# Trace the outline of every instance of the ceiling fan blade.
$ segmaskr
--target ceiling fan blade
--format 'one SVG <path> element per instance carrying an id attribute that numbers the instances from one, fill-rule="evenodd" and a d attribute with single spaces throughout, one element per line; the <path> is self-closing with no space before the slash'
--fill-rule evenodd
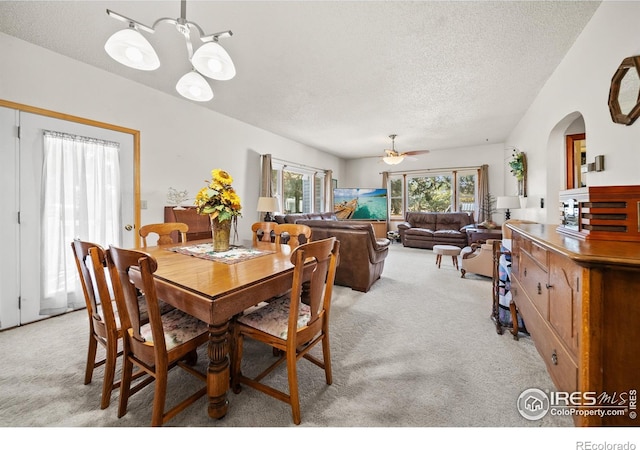
<path id="1" fill-rule="evenodd" d="M 402 153 L 405 155 L 415 155 L 426 154 L 430 152 L 429 150 L 413 150 L 415 151 L 410 151 Z"/>

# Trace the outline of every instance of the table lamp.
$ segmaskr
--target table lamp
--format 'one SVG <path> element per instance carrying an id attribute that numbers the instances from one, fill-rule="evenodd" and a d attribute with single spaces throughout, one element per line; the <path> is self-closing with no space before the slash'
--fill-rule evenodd
<path id="1" fill-rule="evenodd" d="M 269 222 L 274 221 L 271 213 L 279 210 L 277 198 L 273 197 L 259 197 L 257 207 L 257 212 L 265 212 L 264 221 Z"/>
<path id="2" fill-rule="evenodd" d="M 520 209 L 520 200 L 518 196 L 498 196 L 496 202 L 496 209 L 505 209 L 505 219 L 508 220 L 510 219 L 510 209 Z"/>

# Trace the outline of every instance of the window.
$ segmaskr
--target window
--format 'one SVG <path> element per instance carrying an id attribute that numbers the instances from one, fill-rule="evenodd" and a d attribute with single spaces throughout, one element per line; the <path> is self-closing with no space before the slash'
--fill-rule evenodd
<path id="1" fill-rule="evenodd" d="M 389 176 L 390 207 L 391 217 L 402 218 L 406 212 L 428 211 L 433 212 L 444 212 L 457 211 L 471 213 L 476 213 L 478 204 L 477 197 L 478 170 L 474 169 L 458 171 L 454 170 L 444 171 L 437 173 L 427 173 L 397 174 Z"/>
<path id="2" fill-rule="evenodd" d="M 445 212 L 451 211 L 452 199 L 452 179 L 451 175 L 428 175 L 430 176 L 412 177 L 407 177 L 407 211 L 413 212 L 418 211 Z"/>
<path id="3" fill-rule="evenodd" d="M 402 216 L 404 208 L 403 207 L 403 184 L 404 176 L 400 176 L 396 177 L 389 177 L 389 186 L 390 216 Z"/>
<path id="4" fill-rule="evenodd" d="M 325 171 L 313 171 L 304 168 L 281 164 L 273 163 L 272 178 L 272 195 L 279 199 L 280 207 L 280 211 L 286 214 L 298 213 L 323 212 L 325 203 L 324 184 Z"/>

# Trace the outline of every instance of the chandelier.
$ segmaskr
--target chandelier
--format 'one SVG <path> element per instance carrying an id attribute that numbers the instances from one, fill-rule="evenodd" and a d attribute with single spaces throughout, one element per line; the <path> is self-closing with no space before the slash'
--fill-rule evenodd
<path id="1" fill-rule="evenodd" d="M 234 64 L 226 51 L 218 42 L 220 38 L 233 36 L 230 30 L 207 35 L 199 25 L 186 19 L 186 0 L 181 0 L 181 15 L 178 19 L 164 18 L 157 19 L 151 27 L 107 9 L 107 14 L 112 17 L 128 24 L 128 28 L 114 33 L 105 44 L 105 51 L 116 61 L 131 68 L 148 71 L 155 70 L 160 67 L 160 61 L 154 49 L 140 31 L 151 34 L 155 33 L 157 26 L 162 23 L 174 24 L 178 32 L 184 36 L 187 49 L 188 58 L 192 65 L 192 70 L 181 77 L 176 84 L 176 90 L 182 96 L 191 100 L 203 102 L 211 100 L 214 95 L 210 85 L 203 76 L 216 80 L 230 80 L 235 76 L 236 72 Z M 197 32 L 199 39 L 202 43 L 194 52 L 191 37 L 193 31 Z"/>

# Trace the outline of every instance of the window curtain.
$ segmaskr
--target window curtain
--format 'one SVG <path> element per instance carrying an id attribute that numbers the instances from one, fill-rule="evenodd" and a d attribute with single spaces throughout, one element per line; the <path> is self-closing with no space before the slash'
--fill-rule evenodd
<path id="1" fill-rule="evenodd" d="M 334 210 L 333 203 L 334 205 L 333 188 L 333 181 L 332 170 L 326 170 L 325 173 L 324 185 L 325 189 L 325 207 L 324 211 L 330 212 Z"/>
<path id="2" fill-rule="evenodd" d="M 84 299 L 70 244 L 76 238 L 96 243 L 106 247 L 111 244 L 121 245 L 120 211 L 121 207 L 119 149 L 118 143 L 49 131 L 44 131 L 44 158 L 42 184 L 42 206 L 41 266 L 42 287 L 41 314 L 46 315 L 59 313 L 85 306 Z"/>
<path id="3" fill-rule="evenodd" d="M 389 172 L 387 171 L 383 171 L 382 174 L 382 188 L 387 189 L 389 189 L 388 182 L 389 184 Z M 390 224 L 389 218 L 390 214 L 388 212 L 387 217 L 387 231 L 389 228 L 389 222 Z M 387 198 L 388 198 L 390 202 L 390 192 L 388 192 L 388 194 Z M 389 208 L 389 203 L 387 206 L 388 210 Z"/>
<path id="4" fill-rule="evenodd" d="M 492 220 L 491 216 L 487 218 L 485 212 L 490 205 L 487 205 L 487 201 L 489 201 L 489 194 L 488 169 L 488 165 L 484 164 L 486 165 L 482 165 L 478 171 L 478 202 L 479 208 L 477 220 L 477 223 L 481 223 L 487 220 Z"/>
<path id="5" fill-rule="evenodd" d="M 272 170 L 272 159 L 271 154 L 266 154 L 261 156 L 261 184 L 260 197 L 272 197 L 272 182 L 271 178 Z"/>

